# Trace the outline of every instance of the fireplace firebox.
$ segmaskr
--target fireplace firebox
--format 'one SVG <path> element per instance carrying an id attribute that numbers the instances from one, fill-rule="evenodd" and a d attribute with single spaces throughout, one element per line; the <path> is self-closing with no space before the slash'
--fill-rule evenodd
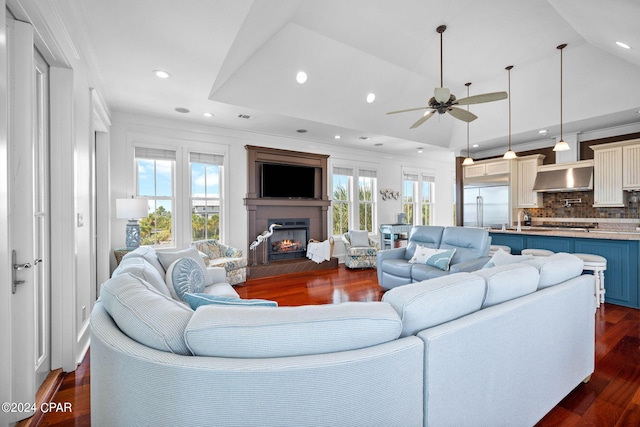
<path id="1" fill-rule="evenodd" d="M 281 225 L 281 227 L 276 227 L 268 242 L 268 260 L 273 261 L 302 258 L 306 258 L 306 249 L 309 236 L 309 228 L 310 220 L 307 218 L 284 218 L 282 219 L 268 219 L 268 225 L 275 224 Z"/>

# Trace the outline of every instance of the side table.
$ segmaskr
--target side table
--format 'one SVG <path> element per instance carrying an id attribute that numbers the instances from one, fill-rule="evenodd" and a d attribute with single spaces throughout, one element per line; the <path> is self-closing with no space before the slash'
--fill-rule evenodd
<path id="1" fill-rule="evenodd" d="M 412 225 L 404 224 L 384 224 L 379 227 L 379 229 L 381 236 L 381 249 L 393 249 L 395 246 L 395 240 L 406 240 L 406 237 L 401 237 L 401 235 L 406 233 L 408 237 L 408 233 L 412 230 Z M 395 235 L 398 235 L 398 239 L 396 239 Z"/>
<path id="2" fill-rule="evenodd" d="M 124 256 L 125 255 L 130 252 L 136 249 L 137 248 L 130 248 L 126 247 L 124 248 L 114 248 L 114 250 L 113 250 L 116 262 L 116 266 L 118 266 Z"/>

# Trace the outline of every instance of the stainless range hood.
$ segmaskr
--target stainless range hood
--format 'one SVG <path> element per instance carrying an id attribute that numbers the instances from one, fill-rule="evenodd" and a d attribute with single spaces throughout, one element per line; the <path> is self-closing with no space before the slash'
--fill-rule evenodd
<path id="1" fill-rule="evenodd" d="M 538 170 L 534 184 L 533 190 L 539 192 L 560 192 L 583 191 L 588 191 L 593 190 L 593 166 L 582 166 L 580 167 L 568 167 L 560 169 L 548 170 Z"/>

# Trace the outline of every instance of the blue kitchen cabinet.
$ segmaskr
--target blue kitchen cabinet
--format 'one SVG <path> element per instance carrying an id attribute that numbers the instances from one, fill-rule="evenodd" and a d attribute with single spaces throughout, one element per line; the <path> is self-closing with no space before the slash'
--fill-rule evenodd
<path id="1" fill-rule="evenodd" d="M 638 298 L 639 279 L 638 274 L 638 241 L 591 239 L 575 239 L 574 253 L 586 253 L 599 255 L 607 259 L 607 269 L 604 273 L 605 292 L 605 301 L 616 304 L 633 307 L 640 308 L 640 302 Z"/>
<path id="2" fill-rule="evenodd" d="M 640 308 L 640 240 L 627 240 L 584 238 L 537 235 L 522 233 L 509 233 L 491 232 L 492 244 L 497 245 L 505 245 L 511 247 L 513 254 L 520 254 L 524 248 L 546 249 L 556 252 L 579 253 L 588 253 L 602 256 L 607 259 L 607 268 L 605 275 L 606 302 L 631 307 Z"/>

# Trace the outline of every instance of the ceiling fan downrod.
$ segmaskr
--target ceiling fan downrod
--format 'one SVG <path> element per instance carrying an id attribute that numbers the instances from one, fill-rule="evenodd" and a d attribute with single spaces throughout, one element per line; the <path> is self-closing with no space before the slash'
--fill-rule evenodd
<path id="1" fill-rule="evenodd" d="M 440 83 L 440 87 L 442 88 L 444 87 L 443 82 L 443 38 L 442 33 L 446 30 L 447 26 L 445 25 L 439 25 L 436 30 L 440 35 L 440 78 L 441 76 Z"/>

